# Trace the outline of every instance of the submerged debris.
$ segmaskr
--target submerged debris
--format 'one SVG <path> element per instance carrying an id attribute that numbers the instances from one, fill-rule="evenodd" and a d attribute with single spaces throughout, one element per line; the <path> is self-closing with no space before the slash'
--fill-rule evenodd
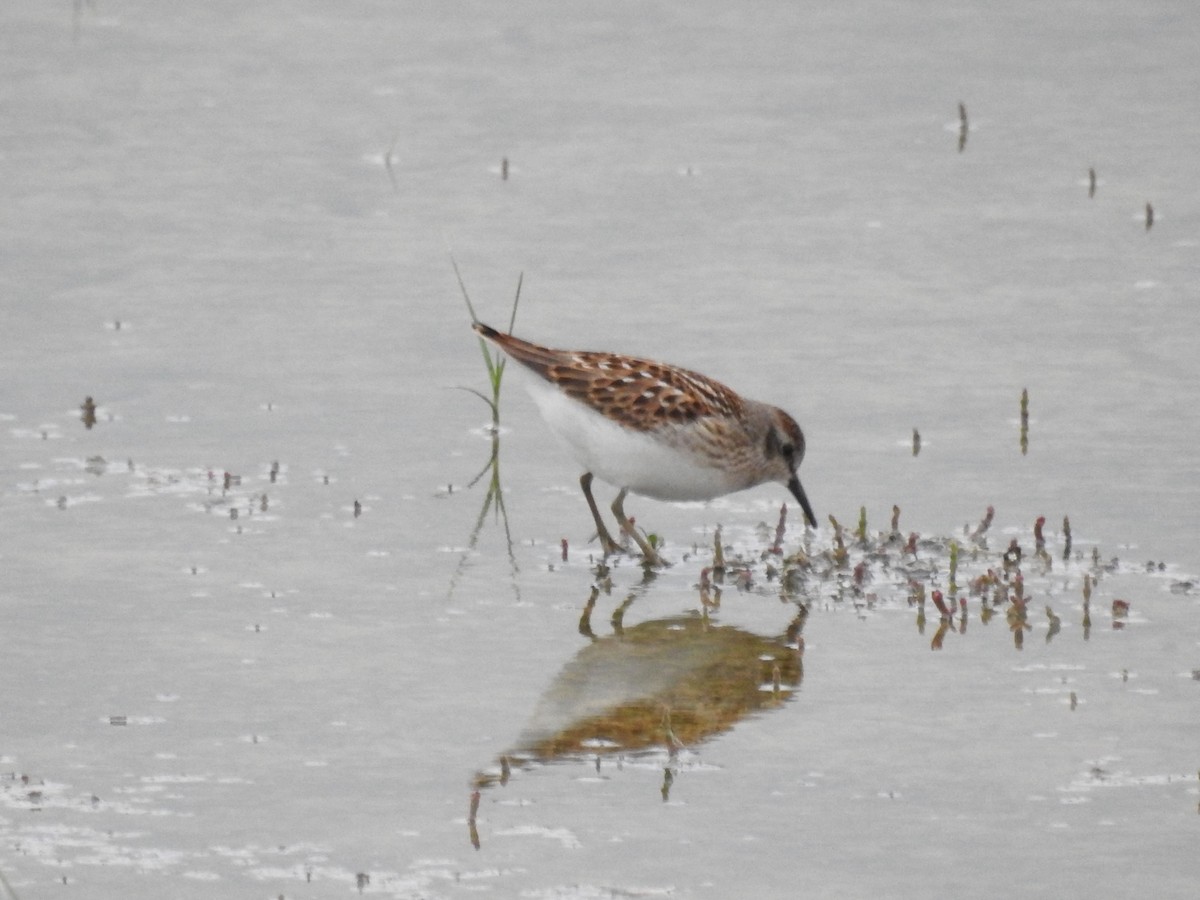
<path id="1" fill-rule="evenodd" d="M 81 406 L 81 420 L 87 430 L 91 430 L 97 422 L 96 412 L 97 408 L 92 396 L 87 396 L 84 402 Z"/>

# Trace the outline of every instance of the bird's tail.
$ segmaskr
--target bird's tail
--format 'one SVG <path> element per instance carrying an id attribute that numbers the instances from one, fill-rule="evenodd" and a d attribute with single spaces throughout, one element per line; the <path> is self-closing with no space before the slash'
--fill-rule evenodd
<path id="1" fill-rule="evenodd" d="M 561 354 L 549 348 L 525 341 L 510 334 L 503 333 L 477 320 L 471 327 L 482 337 L 503 351 L 511 358 L 526 367 L 544 376 L 550 367 L 561 363 Z"/>

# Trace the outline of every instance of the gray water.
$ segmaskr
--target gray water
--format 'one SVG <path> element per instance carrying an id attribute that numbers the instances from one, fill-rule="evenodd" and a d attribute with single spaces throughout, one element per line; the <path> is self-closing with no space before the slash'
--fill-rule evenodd
<path id="1" fill-rule="evenodd" d="M 1200 13 L 1190 3 L 769 5 L 750 12 L 717 4 L 163 4 L 7 4 L 0 14 L 0 309 L 0 622 L 0 871 L 22 900 L 80 888 L 93 897 L 324 897 L 361 891 L 397 897 L 820 896 L 1193 896 L 1200 790 L 1198 590 L 1200 197 L 1197 192 Z M 630 560 L 615 564 L 583 635 L 579 623 L 598 576 L 575 465 L 556 447 L 514 378 L 503 382 L 499 468 L 506 516 L 485 507 L 490 411 L 462 388 L 488 389 L 449 256 L 454 254 L 481 319 L 502 327 L 523 272 L 516 333 L 550 345 L 619 350 L 692 366 L 794 414 L 809 438 L 802 476 L 823 527 L 805 543 L 791 511 L 784 552 L 830 553 L 833 517 L 879 535 L 899 505 L 901 531 L 930 539 L 912 562 L 893 544 L 851 551 L 869 570 L 865 589 L 823 563 L 789 596 L 760 561 L 787 493 L 768 486 L 706 504 L 627 503 L 675 564 L 649 583 Z M 909 572 L 945 591 L 950 537 L 960 541 L 963 590 L 1018 539 L 1032 598 L 1020 650 L 1002 612 L 985 625 L 978 596 L 938 639 L 938 612 L 909 605 Z M 537 750 L 549 729 L 610 695 L 619 721 L 646 721 L 649 740 L 556 755 Z M 706 607 L 697 587 L 718 527 L 755 582 Z M 730 707 L 691 728 L 682 712 L 699 697 Z M 1041 515 L 1053 566 L 1034 565 L 1032 523 Z M 661 650 L 699 621 L 714 643 Z M 984 546 L 968 538 L 989 505 L 997 514 Z M 1021 390 L 1029 395 L 1028 452 L 1020 447 Z M 804 603 L 803 646 L 785 632 Z M 91 395 L 98 407 L 90 430 L 78 407 Z M 1084 628 L 1083 578 L 1097 578 Z M 674 744 L 652 719 L 670 708 Z"/>

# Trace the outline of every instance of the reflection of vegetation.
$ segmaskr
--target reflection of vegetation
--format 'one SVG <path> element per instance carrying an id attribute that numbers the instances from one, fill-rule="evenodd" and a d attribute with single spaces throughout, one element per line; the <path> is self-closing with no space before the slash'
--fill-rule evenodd
<path id="1" fill-rule="evenodd" d="M 743 717 L 781 705 L 802 682 L 803 628 L 810 610 L 850 612 L 864 618 L 883 610 L 915 617 L 917 631 L 935 652 L 948 642 L 984 634 L 1010 641 L 1016 652 L 1035 653 L 1045 645 L 1071 639 L 1088 641 L 1101 615 L 1115 633 L 1131 624 L 1132 601 L 1118 597 L 1093 608 L 1093 595 L 1109 574 L 1163 573 L 1169 568 L 1161 562 L 1132 566 L 1077 549 L 1067 517 L 1058 536 L 1049 533 L 1043 516 L 1032 527 L 989 547 L 995 511 L 989 506 L 982 521 L 953 538 L 901 533 L 899 507 L 893 507 L 889 529 L 871 531 L 865 509 L 859 509 L 857 529 L 845 529 L 831 516 L 831 531 L 805 531 L 799 542 L 786 545 L 786 507 L 773 530 L 765 521 L 756 527 L 757 541 L 727 542 L 718 528 L 709 547 L 694 545 L 685 562 L 699 569 L 695 613 L 629 626 L 624 622 L 628 609 L 662 579 L 649 568 L 611 615 L 611 634 L 598 637 L 590 619 L 601 596 L 613 592 L 616 570 L 601 562 L 577 629 L 590 642 L 556 676 L 539 701 L 524 732 L 496 764 L 476 775 L 468 824 L 472 844 L 480 846 L 476 815 L 484 792 L 509 782 L 514 768 L 531 768 L 561 760 L 594 759 L 598 770 L 605 757 L 663 763 L 662 798 L 667 800 L 687 760 L 682 750 L 726 731 Z M 781 637 L 761 637 L 714 621 L 722 602 L 722 588 L 741 597 L 775 598 L 798 614 Z M 1170 583 L 1172 593 L 1192 593 L 1197 581 L 1177 578 Z M 1027 639 L 1040 632 L 1045 641 Z"/>
<path id="2" fill-rule="evenodd" d="M 491 434 L 491 451 L 488 461 L 475 477 L 468 483 L 467 488 L 472 488 L 488 475 L 488 489 L 469 538 L 467 548 L 461 556 L 451 586 L 451 594 L 468 560 L 476 548 L 489 511 L 493 511 L 495 520 L 503 523 L 507 552 L 514 579 L 514 589 L 516 585 L 515 578 L 519 570 L 515 554 L 501 486 L 499 462 L 499 430 L 493 430 Z"/>
<path id="3" fill-rule="evenodd" d="M 500 441 L 500 391 L 507 360 L 498 354 L 494 355 L 488 343 L 479 337 L 480 350 L 485 363 L 491 396 L 468 386 L 463 389 L 483 400 L 489 406 L 492 416 L 490 429 L 491 451 L 488 460 L 478 473 L 468 482 L 467 489 L 472 488 L 487 476 L 488 489 L 469 539 L 467 549 L 461 556 L 450 587 L 452 593 L 470 556 L 475 550 L 489 511 L 493 511 L 495 520 L 503 523 L 507 550 L 516 588 L 515 578 L 519 568 L 515 557 L 500 477 L 499 457 Z M 451 262 L 463 297 L 473 323 L 478 320 L 460 271 L 452 255 Z M 523 273 L 519 278 L 509 320 L 509 331 L 514 326 L 523 280 Z"/>

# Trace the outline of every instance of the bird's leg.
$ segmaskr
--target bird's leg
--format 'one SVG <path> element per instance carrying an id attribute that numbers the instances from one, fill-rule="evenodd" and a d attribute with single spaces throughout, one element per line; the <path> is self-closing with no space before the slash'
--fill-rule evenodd
<path id="1" fill-rule="evenodd" d="M 668 565 L 656 551 L 638 532 L 625 514 L 623 507 L 623 502 L 628 492 L 627 488 L 622 488 L 611 507 L 623 534 L 629 536 L 637 545 L 641 551 L 645 562 L 656 567 Z"/>
<path id="2" fill-rule="evenodd" d="M 593 516 L 597 531 L 597 536 L 604 554 L 607 555 L 624 552 L 620 545 L 613 540 L 602 520 L 598 508 L 591 491 L 593 476 L 591 472 L 585 472 L 580 479 L 581 486 L 590 510 Z"/>

